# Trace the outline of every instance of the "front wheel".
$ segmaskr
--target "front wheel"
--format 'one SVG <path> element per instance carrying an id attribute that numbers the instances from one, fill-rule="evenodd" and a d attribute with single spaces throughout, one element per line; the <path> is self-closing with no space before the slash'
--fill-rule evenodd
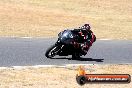
<path id="1" fill-rule="evenodd" d="M 52 46 L 46 51 L 45 55 L 47 58 L 51 58 L 55 56 L 56 54 L 57 56 L 57 54 L 60 49 L 58 46 L 54 45 Z"/>
<path id="2" fill-rule="evenodd" d="M 94 41 L 93 42 L 97 41 L 96 40 L 96 36 L 94 34 Z"/>

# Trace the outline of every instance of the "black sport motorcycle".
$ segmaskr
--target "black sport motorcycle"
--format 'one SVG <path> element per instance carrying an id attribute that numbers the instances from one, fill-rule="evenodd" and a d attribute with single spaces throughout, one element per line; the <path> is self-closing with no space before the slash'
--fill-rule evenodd
<path id="1" fill-rule="evenodd" d="M 74 44 L 70 44 L 74 41 L 76 41 L 77 38 L 74 36 L 77 36 L 73 33 L 72 32 L 71 30 L 66 30 L 58 34 L 58 39 L 56 43 L 49 48 L 47 50 L 45 54 L 46 57 L 48 58 L 52 58 L 57 55 L 61 56 L 65 56 L 72 55 L 72 59 L 79 59 L 81 55 L 82 56 L 84 54 L 81 54 L 81 49 L 76 48 L 72 45 Z"/>

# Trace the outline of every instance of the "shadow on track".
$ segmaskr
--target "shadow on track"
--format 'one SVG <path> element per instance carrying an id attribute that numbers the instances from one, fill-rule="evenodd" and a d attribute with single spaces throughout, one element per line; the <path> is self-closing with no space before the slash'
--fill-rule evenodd
<path id="1" fill-rule="evenodd" d="M 55 58 L 50 58 L 53 59 L 66 59 L 71 60 L 84 61 L 90 61 L 101 62 L 105 62 L 103 60 L 105 59 L 99 59 L 87 58 L 82 58 L 82 57 L 79 59 L 75 59 L 64 57 L 57 58 L 59 57 Z"/>

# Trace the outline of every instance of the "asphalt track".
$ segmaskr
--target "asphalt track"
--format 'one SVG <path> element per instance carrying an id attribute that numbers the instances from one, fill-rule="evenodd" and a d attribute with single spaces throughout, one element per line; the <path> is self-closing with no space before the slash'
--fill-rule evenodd
<path id="1" fill-rule="evenodd" d="M 132 63 L 132 40 L 97 40 L 93 45 L 86 56 L 85 56 L 79 60 L 70 60 L 71 56 L 64 57 L 66 56 L 61 57 L 57 56 L 53 59 L 50 59 L 45 57 L 45 53 L 46 49 L 56 42 L 56 38 L 7 38 L 3 37 L 5 38 L 0 38 L 0 67 L 17 66 L 24 66 L 43 65 L 56 65 L 75 64 L 127 64 L 125 63 L 130 64 Z"/>

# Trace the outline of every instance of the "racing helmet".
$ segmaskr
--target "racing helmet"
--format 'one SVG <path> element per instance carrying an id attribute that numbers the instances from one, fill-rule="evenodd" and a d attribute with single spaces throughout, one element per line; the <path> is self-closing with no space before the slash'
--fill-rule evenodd
<path id="1" fill-rule="evenodd" d="M 91 28 L 89 24 L 84 24 L 82 27 L 83 29 L 90 30 Z"/>

